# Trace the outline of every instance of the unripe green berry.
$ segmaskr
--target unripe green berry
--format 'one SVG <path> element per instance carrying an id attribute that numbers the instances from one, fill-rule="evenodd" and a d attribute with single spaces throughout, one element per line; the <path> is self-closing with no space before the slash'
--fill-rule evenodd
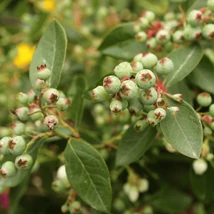
<path id="1" fill-rule="evenodd" d="M 184 32 L 181 30 L 177 30 L 177 32 L 176 30 L 172 36 L 173 38 L 173 42 L 178 43 L 176 44 L 180 44 L 183 43 L 184 39 Z"/>
<path id="2" fill-rule="evenodd" d="M 59 179 L 67 179 L 67 175 L 65 165 L 64 164 L 62 165 L 57 169 L 56 178 Z"/>
<path id="3" fill-rule="evenodd" d="M 128 104 L 128 100 L 122 99 L 122 110 L 123 112 L 126 108 L 127 110 Z"/>
<path id="4" fill-rule="evenodd" d="M 110 101 L 110 106 L 109 106 L 112 113 L 115 113 L 113 114 L 118 115 L 122 110 L 122 102 L 121 101 L 116 99 L 112 99 L 111 103 Z"/>
<path id="5" fill-rule="evenodd" d="M 189 24 L 194 27 L 195 27 L 199 25 L 203 22 L 203 13 L 199 10 L 193 10 L 189 12 L 187 16 L 187 20 L 188 24 Z"/>
<path id="6" fill-rule="evenodd" d="M 17 171 L 15 165 L 12 161 L 7 161 L 3 163 L 0 170 L 0 176 L 2 176 L 4 178 L 8 178 L 13 177 L 16 173 Z"/>
<path id="7" fill-rule="evenodd" d="M 120 89 L 120 87 L 121 83 L 119 78 L 113 75 L 112 75 L 105 77 L 103 80 L 103 86 L 107 93 L 112 94 L 113 94 L 117 93 Z"/>
<path id="8" fill-rule="evenodd" d="M 108 99 L 109 97 L 108 93 L 106 91 L 103 86 L 98 86 L 92 90 L 92 99 L 98 101 L 104 101 Z"/>
<path id="9" fill-rule="evenodd" d="M 60 99 L 56 102 L 56 106 L 60 111 L 64 111 L 67 110 L 70 105 L 70 100 L 67 98 L 59 98 Z"/>
<path id="10" fill-rule="evenodd" d="M 141 132 L 142 131 L 148 126 L 148 122 L 145 120 L 137 120 L 134 125 L 134 127 L 137 132 Z"/>
<path id="11" fill-rule="evenodd" d="M 139 42 L 145 42 L 147 38 L 147 34 L 143 31 L 138 32 L 135 36 L 136 40 Z"/>
<path id="12" fill-rule="evenodd" d="M 144 105 L 143 108 L 144 111 L 147 112 L 148 112 L 155 109 L 155 106 L 153 105 Z"/>
<path id="13" fill-rule="evenodd" d="M 142 192 L 146 192 L 149 188 L 149 181 L 145 178 L 141 178 L 140 180 L 139 178 L 138 184 L 138 188 L 139 192 L 144 193 Z"/>
<path id="14" fill-rule="evenodd" d="M 15 165 L 17 169 L 22 170 L 26 170 L 31 169 L 31 168 L 33 164 L 33 160 L 31 155 L 27 154 L 23 154 L 21 155 L 16 157 L 15 161 Z"/>
<path id="15" fill-rule="evenodd" d="M 144 69 L 140 71 L 136 74 L 135 79 L 135 81 L 139 88 L 144 89 L 148 89 L 155 85 L 156 81 L 156 78 L 154 74 L 151 70 L 147 69 Z"/>
<path id="16" fill-rule="evenodd" d="M 19 135 L 23 135 L 25 132 L 25 124 L 21 122 L 17 121 L 15 122 L 13 122 L 10 127 L 11 127 L 12 131 L 13 129 L 14 134 Z"/>
<path id="17" fill-rule="evenodd" d="M 133 61 L 131 64 L 133 71 L 133 72 L 137 72 L 143 69 L 143 67 L 142 63 Z"/>
<path id="18" fill-rule="evenodd" d="M 133 29 L 135 33 L 137 33 L 141 31 L 141 27 L 139 23 L 135 23 L 137 24 L 134 24 Z"/>
<path id="19" fill-rule="evenodd" d="M 137 85 L 131 80 L 125 80 L 125 81 L 121 83 L 120 91 L 119 93 L 122 99 L 129 100 L 133 98 L 137 95 L 138 89 Z"/>
<path id="20" fill-rule="evenodd" d="M 162 108 L 156 108 L 154 111 L 155 117 L 156 115 L 156 120 L 160 122 L 161 121 L 166 117 L 166 111 Z"/>
<path id="21" fill-rule="evenodd" d="M 81 205 L 79 201 L 74 201 L 73 203 L 69 205 L 69 212 L 72 213 L 78 213 L 81 207 Z"/>
<path id="22" fill-rule="evenodd" d="M 26 121 L 29 120 L 29 114 L 28 116 L 29 110 L 27 107 L 19 107 L 21 108 L 17 108 L 14 113 L 17 115 L 18 119 L 22 121 Z"/>
<path id="23" fill-rule="evenodd" d="M 133 60 L 134 62 L 138 62 L 142 63 L 143 53 L 138 53 L 138 54 L 134 56 Z"/>
<path id="24" fill-rule="evenodd" d="M 214 39 L 214 24 L 208 24 L 204 26 L 202 30 L 202 33 L 203 37 L 209 40 Z"/>
<path id="25" fill-rule="evenodd" d="M 58 179 L 53 182 L 52 183 L 52 189 L 56 192 L 61 192 L 66 191 L 69 186 L 69 183 L 67 179 Z"/>
<path id="26" fill-rule="evenodd" d="M 142 11 L 144 12 L 140 15 L 145 18 L 150 22 L 148 23 L 152 23 L 153 22 L 155 18 L 155 14 L 151 11 L 145 10 L 147 11 Z"/>
<path id="27" fill-rule="evenodd" d="M 201 158 L 202 159 L 194 160 L 193 165 L 193 169 L 195 173 L 195 174 L 200 175 L 201 175 L 207 170 L 208 166 L 207 162 L 203 159 Z"/>
<path id="28" fill-rule="evenodd" d="M 42 66 L 37 66 L 37 72 L 38 70 L 37 75 L 37 77 L 42 80 L 48 80 L 51 76 L 51 71 L 45 66 L 47 65 L 40 65 Z"/>
<path id="29" fill-rule="evenodd" d="M 168 12 L 164 14 L 164 19 L 165 21 L 174 20 L 175 18 L 175 13 L 171 11 L 168 11 Z"/>
<path id="30" fill-rule="evenodd" d="M 0 140 L 0 154 L 6 155 L 10 154 L 10 152 L 8 148 L 9 142 L 12 138 L 10 137 L 6 137 L 8 136 L 4 137 Z"/>
<path id="31" fill-rule="evenodd" d="M 210 10 L 214 12 L 214 0 L 208 0 L 207 2 L 207 6 Z"/>
<path id="32" fill-rule="evenodd" d="M 214 104 L 211 104 L 209 107 L 209 114 L 214 117 Z"/>
<path id="33" fill-rule="evenodd" d="M 43 119 L 44 117 L 43 113 L 42 112 L 40 107 L 39 109 L 39 106 L 35 104 L 31 104 L 30 107 L 29 115 L 31 119 L 32 120 L 34 121 Z"/>
<path id="34" fill-rule="evenodd" d="M 149 22 L 146 18 L 142 17 L 141 16 L 138 20 L 138 24 L 140 25 L 141 29 L 145 29 L 149 26 Z"/>
<path id="35" fill-rule="evenodd" d="M 16 156 L 19 155 L 20 155 L 24 152 L 26 148 L 26 144 L 25 139 L 21 136 L 16 136 L 14 137 L 9 141 L 8 146 L 10 153 Z"/>
<path id="36" fill-rule="evenodd" d="M 144 68 L 146 68 L 150 69 L 154 67 L 157 63 L 158 59 L 156 55 L 149 52 L 148 52 L 142 55 L 142 61 L 141 61 L 143 65 Z"/>
<path id="37" fill-rule="evenodd" d="M 34 89 L 29 90 L 27 93 L 28 97 L 28 101 L 29 103 L 33 103 L 35 101 L 36 95 L 34 91 L 33 90 Z"/>
<path id="38" fill-rule="evenodd" d="M 93 111 L 94 115 L 98 115 L 103 116 L 105 113 L 105 108 L 102 104 L 98 103 L 94 105 Z"/>
<path id="39" fill-rule="evenodd" d="M 46 89 L 43 95 L 43 99 L 49 104 L 54 103 L 59 99 L 59 94 L 58 90 L 57 90 L 54 88 L 49 88 L 47 89 Z"/>
<path id="40" fill-rule="evenodd" d="M 114 68 L 114 72 L 117 77 L 121 79 L 124 77 L 129 77 L 131 76 L 132 68 L 129 62 L 122 62 L 119 64 Z"/>
<path id="41" fill-rule="evenodd" d="M 58 118 L 56 116 L 52 115 L 47 115 L 44 119 L 44 125 L 50 130 L 51 130 L 55 129 L 58 125 Z"/>
<path id="42" fill-rule="evenodd" d="M 160 60 L 158 62 L 156 66 L 156 72 L 161 75 L 165 75 L 173 71 L 174 69 L 174 64 L 172 60 L 166 57 L 165 57 Z"/>
<path id="43" fill-rule="evenodd" d="M 160 29 L 156 35 L 156 39 L 158 43 L 163 44 L 167 43 L 170 39 L 171 36 L 170 35 L 169 31 L 167 30 L 162 29 L 161 31 Z"/>
<path id="44" fill-rule="evenodd" d="M 147 105 L 151 105 L 155 103 L 158 97 L 158 94 L 156 90 L 154 90 L 156 89 L 152 87 L 152 88 L 145 90 L 141 90 L 140 95 L 140 99 L 143 104 Z"/>
<path id="45" fill-rule="evenodd" d="M 157 42 L 156 38 L 153 37 L 149 39 L 146 41 L 146 47 L 149 49 L 155 49 L 157 46 Z"/>
<path id="46" fill-rule="evenodd" d="M 148 112 L 147 116 L 147 120 L 149 124 L 153 126 L 157 125 L 159 121 L 156 120 L 156 116 L 154 112 L 154 110 L 152 110 Z"/>
<path id="47" fill-rule="evenodd" d="M 35 89 L 40 91 L 46 87 L 47 87 L 47 83 L 43 80 L 39 79 L 37 79 L 35 83 Z"/>
<path id="48" fill-rule="evenodd" d="M 201 28 L 199 27 L 193 27 L 189 25 L 187 25 L 184 30 L 184 38 L 189 41 L 193 41 L 198 40 L 201 36 Z"/>
<path id="49" fill-rule="evenodd" d="M 206 92 L 201 92 L 203 93 L 198 94 L 196 98 L 197 102 L 200 106 L 205 107 L 209 106 L 212 102 L 212 98 L 210 94 Z"/>
<path id="50" fill-rule="evenodd" d="M 141 111 L 143 107 L 143 105 L 140 100 L 138 96 L 137 96 L 132 99 L 127 102 L 129 102 L 128 109 L 131 115 L 135 115 Z"/>
<path id="51" fill-rule="evenodd" d="M 17 101 L 22 104 L 27 104 L 28 102 L 28 95 L 24 93 L 20 92 L 19 92 L 16 97 Z"/>

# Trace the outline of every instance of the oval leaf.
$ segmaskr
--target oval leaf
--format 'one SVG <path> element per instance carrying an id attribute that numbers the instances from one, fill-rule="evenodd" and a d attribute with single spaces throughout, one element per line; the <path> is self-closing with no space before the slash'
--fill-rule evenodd
<path id="1" fill-rule="evenodd" d="M 99 49 L 104 55 L 108 55 L 113 57 L 128 60 L 132 60 L 133 56 L 140 52 L 143 52 L 145 49 L 145 45 L 142 43 L 138 43 L 135 39 L 135 32 L 133 31 L 133 27 L 134 23 L 125 23 L 115 28 L 105 37 L 103 41 L 99 47 Z"/>
<path id="2" fill-rule="evenodd" d="M 169 54 L 168 57 L 169 58 L 174 62 L 174 71 L 173 71 L 170 73 L 168 75 L 166 79 L 166 87 L 169 87 L 175 84 L 185 78 L 197 65 L 200 61 L 203 55 L 203 51 L 201 47 L 196 45 L 194 46 L 190 46 L 184 47 L 177 49 Z"/>
<path id="3" fill-rule="evenodd" d="M 22 182 L 24 178 L 30 174 L 31 170 L 32 169 L 27 169 L 29 170 L 18 170 L 15 176 L 10 178 L 4 178 L 0 177 L 0 186 L 10 187 L 14 187 L 21 183 Z M 28 147 L 26 153 L 32 156 L 32 157 L 34 161 L 34 164 L 39 150 L 42 144 L 46 138 L 42 138 L 36 141 Z"/>
<path id="4" fill-rule="evenodd" d="M 71 183 L 72 187 L 82 199 L 88 204 L 95 209 L 106 213 L 110 212 L 112 192 L 111 191 L 110 178 L 107 166 L 106 164 L 96 149 L 93 148 L 90 144 L 86 143 L 82 140 L 72 139 L 67 144 L 65 151 L 65 160 L 66 170 L 69 182 Z"/>
<path id="5" fill-rule="evenodd" d="M 137 160 L 144 154 L 151 144 L 152 140 L 155 138 L 156 134 L 156 129 L 148 125 L 142 132 L 136 132 L 133 126 L 128 129 L 123 136 L 117 152 L 116 161 L 116 165 L 120 166 L 129 164 Z"/>
<path id="6" fill-rule="evenodd" d="M 214 85 L 213 87 L 214 81 L 214 67 L 210 60 L 206 57 L 204 57 L 198 65 L 190 75 L 188 79 L 195 85 L 201 88 L 201 89 L 211 93 L 214 94 Z"/>
<path id="7" fill-rule="evenodd" d="M 66 51 L 67 41 L 64 29 L 62 27 L 56 20 L 53 20 L 49 25 L 46 31 L 41 38 L 35 51 L 33 57 L 30 67 L 30 80 L 32 87 L 37 94 L 39 94 L 39 93 L 35 88 L 35 84 L 37 77 L 37 66 L 44 64 L 53 72 L 49 81 L 49 87 L 54 87 L 55 89 L 58 85 L 60 80 L 63 64 L 65 59 Z"/>
<path id="8" fill-rule="evenodd" d="M 203 134 L 201 121 L 199 119 L 195 111 L 189 104 L 184 101 L 182 103 L 178 103 L 170 99 L 168 99 L 169 106 L 176 106 L 180 109 L 179 110 L 175 116 L 173 115 L 168 111 L 167 110 L 167 115 L 165 119 L 159 123 L 163 134 L 165 138 L 168 142 L 170 144 L 177 150 L 181 153 L 189 157 L 194 158 L 199 158 L 201 150 L 203 139 Z"/>

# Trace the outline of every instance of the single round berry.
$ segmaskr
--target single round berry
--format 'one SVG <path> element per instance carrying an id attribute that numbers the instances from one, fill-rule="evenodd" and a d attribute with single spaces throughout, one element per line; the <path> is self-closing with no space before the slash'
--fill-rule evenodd
<path id="1" fill-rule="evenodd" d="M 27 104 L 28 102 L 28 95 L 24 93 L 20 92 L 19 92 L 16 97 L 17 101 L 22 104 Z"/>
<path id="2" fill-rule="evenodd" d="M 45 66 L 47 65 L 40 65 L 42 66 L 37 66 L 37 77 L 42 80 L 48 80 L 51 76 L 51 71 Z"/>
<path id="3" fill-rule="evenodd" d="M 10 127 L 11 127 L 12 131 L 13 129 L 14 134 L 19 135 L 23 135 L 25 132 L 25 124 L 21 122 L 17 121 L 15 122 L 13 122 Z"/>
<path id="4" fill-rule="evenodd" d="M 103 86 L 98 86 L 92 90 L 92 99 L 98 101 L 104 101 L 108 99 L 109 97 L 108 93 L 106 91 Z"/>
<path id="5" fill-rule="evenodd" d="M 155 14 L 151 11 L 145 10 L 147 11 L 142 11 L 144 12 L 140 15 L 145 18 L 150 22 L 148 23 L 152 23 L 153 22 L 155 18 Z"/>
<path id="6" fill-rule="evenodd" d="M 114 72 L 117 77 L 121 79 L 124 77 L 129 77 L 131 76 L 132 68 L 129 62 L 122 62 L 119 64 L 114 68 Z"/>
<path id="7" fill-rule="evenodd" d="M 209 114 L 214 117 L 214 104 L 211 104 L 209 107 Z"/>
<path id="8" fill-rule="evenodd" d="M 147 38 L 147 34 L 143 31 L 138 32 L 135 36 L 136 40 L 139 42 L 145 42 Z"/>
<path id="9" fill-rule="evenodd" d="M 103 86 L 107 93 L 112 94 L 113 94 L 117 93 L 120 89 L 120 87 L 121 83 L 119 78 L 113 75 L 112 75 L 105 77 L 103 80 Z"/>
<path id="10" fill-rule="evenodd" d="M 156 81 L 156 78 L 154 74 L 151 70 L 147 69 L 144 69 L 140 71 L 136 74 L 135 79 L 135 81 L 139 88 L 144 89 L 148 89 L 155 85 Z"/>
<path id="11" fill-rule="evenodd" d="M 156 35 L 156 39 L 158 43 L 163 44 L 167 43 L 170 39 L 171 36 L 170 35 L 169 31 L 167 30 L 162 29 L 161 31 L 160 29 Z"/>
<path id="12" fill-rule="evenodd" d="M 208 24 L 204 26 L 202 30 L 202 33 L 203 37 L 209 40 L 214 39 L 214 24 Z"/>
<path id="13" fill-rule="evenodd" d="M 143 67 L 142 63 L 133 61 L 131 64 L 133 71 L 133 72 L 137 72 L 143 69 Z"/>
<path id="14" fill-rule="evenodd" d="M 33 90 L 34 89 L 29 90 L 27 93 L 28 97 L 28 101 L 29 103 L 33 103 L 35 101 L 36 95 L 34 91 Z"/>
<path id="15" fill-rule="evenodd" d="M 141 27 L 139 23 L 135 23 L 137 24 L 134 24 L 133 29 L 135 33 L 137 33 L 141 31 Z"/>
<path id="16" fill-rule="evenodd" d="M 154 110 L 152 110 L 148 112 L 147 116 L 147 120 L 149 124 L 153 126 L 157 125 L 159 121 L 157 119 L 156 121 L 156 116 L 154 112 Z"/>
<path id="17" fill-rule="evenodd" d="M 189 25 L 187 25 L 184 30 L 184 38 L 189 41 L 193 41 L 198 40 L 201 36 L 202 32 L 201 34 L 201 28 L 199 27 L 193 27 Z"/>
<path id="18" fill-rule="evenodd" d="M 111 102 L 110 101 L 110 106 L 109 106 L 112 113 L 116 115 L 117 115 L 122 111 L 123 105 L 122 107 L 122 102 L 119 100 L 113 98 Z"/>
<path id="19" fill-rule="evenodd" d="M 133 98 L 137 95 L 138 89 L 137 85 L 131 80 L 126 80 L 121 83 L 121 84 L 119 93 L 122 99 L 129 100 Z"/>
<path id="20" fill-rule="evenodd" d="M 189 24 L 194 27 L 195 27 L 199 25 L 203 22 L 203 13 L 199 10 L 193 10 L 189 12 L 187 16 L 187 20 L 188 24 Z"/>
<path id="21" fill-rule="evenodd" d="M 6 137 L 3 137 L 0 141 L 0 154 L 6 155 L 10 154 L 10 152 L 8 148 L 9 142 L 12 138 L 10 137 L 4 136 Z"/>
<path id="22" fill-rule="evenodd" d="M 141 178 L 140 180 L 139 178 L 138 184 L 138 188 L 139 192 L 144 193 L 142 192 L 146 192 L 149 188 L 149 181 L 145 178 Z"/>
<path id="23" fill-rule="evenodd" d="M 149 39 L 146 41 L 146 47 L 149 49 L 155 49 L 157 46 L 157 42 L 156 38 L 153 37 Z"/>
<path id="24" fill-rule="evenodd" d="M 25 139 L 21 136 L 16 136 L 14 137 L 9 141 L 8 146 L 10 153 L 16 156 L 19 155 L 20 155 L 24 152 L 26 148 L 26 144 Z"/>
<path id="25" fill-rule="evenodd" d="M 0 176 L 2 176 L 4 178 L 8 178 L 13 177 L 16 173 L 17 171 L 15 165 L 12 161 L 7 161 L 3 163 L 0 170 Z"/>
<path id="26" fill-rule="evenodd" d="M 31 119 L 32 120 L 34 121 L 43 119 L 44 117 L 44 116 L 41 109 L 38 105 L 34 104 L 31 104 L 30 107 L 29 115 Z"/>
<path id="27" fill-rule="evenodd" d="M 207 170 L 208 166 L 207 162 L 203 159 L 201 158 L 202 159 L 194 160 L 193 165 L 193 169 L 195 173 L 195 174 L 200 175 L 201 175 Z"/>
<path id="28" fill-rule="evenodd" d="M 138 24 L 140 25 L 141 29 L 145 29 L 149 26 L 149 22 L 147 18 L 141 17 L 138 19 Z"/>
<path id="29" fill-rule="evenodd" d="M 142 53 L 138 53 L 138 54 L 134 56 L 133 60 L 134 62 L 138 62 L 142 63 L 143 54 Z"/>
<path id="30" fill-rule="evenodd" d="M 16 116 L 17 114 L 18 119 L 22 121 L 26 121 L 29 120 L 29 114 L 28 116 L 29 110 L 27 107 L 20 107 L 21 108 L 17 108 L 15 111 Z"/>
<path id="31" fill-rule="evenodd" d="M 207 6 L 213 13 L 214 11 L 214 0 L 208 0 L 207 2 Z"/>
<path id="32" fill-rule="evenodd" d="M 144 68 L 146 68 L 150 69 L 154 67 L 157 63 L 158 59 L 156 55 L 149 52 L 142 55 L 142 61 L 141 61 L 143 65 Z"/>
<path id="33" fill-rule="evenodd" d="M 201 92 L 203 93 L 198 94 L 196 98 L 197 102 L 200 106 L 205 107 L 209 106 L 212 102 L 212 98 L 210 94 L 206 92 Z"/>
<path id="34" fill-rule="evenodd" d="M 31 155 L 27 154 L 23 154 L 21 155 L 16 157 L 15 161 L 15 165 L 17 169 L 24 170 L 26 170 L 31 169 L 31 168 L 33 164 L 33 159 Z"/>
<path id="35" fill-rule="evenodd" d="M 59 98 L 59 94 L 58 90 L 57 90 L 54 88 L 49 88 L 47 89 L 46 89 L 43 95 L 44 100 L 48 103 L 51 104 L 51 103 L 55 103 Z"/>
<path id="36" fill-rule="evenodd" d="M 177 30 L 177 32 L 176 30 L 172 36 L 173 40 L 173 42 L 174 42 L 178 44 L 179 44 L 183 43 L 184 39 L 184 32 L 181 30 Z"/>
<path id="37" fill-rule="evenodd" d="M 69 186 L 70 186 L 68 180 L 66 179 L 58 179 L 53 182 L 52 183 L 52 189 L 57 192 L 61 192 L 66 191 Z"/>
<path id="38" fill-rule="evenodd" d="M 134 127 L 137 132 L 141 132 L 142 131 L 148 126 L 148 122 L 145 120 L 137 120 L 134 125 Z"/>
<path id="39" fill-rule="evenodd" d="M 141 111 L 143 107 L 143 105 L 140 100 L 138 96 L 135 97 L 127 102 L 129 103 L 128 105 L 128 109 L 131 115 L 135 115 Z"/>
<path id="40" fill-rule="evenodd" d="M 80 202 L 79 201 L 76 201 L 72 202 L 69 206 L 69 212 L 72 213 L 76 213 L 80 212 L 81 206 Z"/>
<path id="41" fill-rule="evenodd" d="M 67 175 L 65 165 L 64 164 L 60 166 L 57 171 L 56 176 L 57 179 L 67 179 Z"/>
<path id="42" fill-rule="evenodd" d="M 37 79 L 35 83 L 35 89 L 40 91 L 46 87 L 47 87 L 47 83 L 43 80 L 39 79 Z"/>
<path id="43" fill-rule="evenodd" d="M 161 121 L 166 117 L 166 111 L 162 108 L 156 108 L 154 111 L 155 117 L 156 115 L 156 120 L 160 122 Z"/>
<path id="44" fill-rule="evenodd" d="M 174 64 L 172 60 L 166 57 L 165 57 L 160 60 L 158 62 L 156 66 L 156 72 L 161 75 L 166 75 L 174 70 Z"/>
<path id="45" fill-rule="evenodd" d="M 143 104 L 147 105 L 151 105 L 155 103 L 158 97 L 158 94 L 156 90 L 154 90 L 156 89 L 152 87 L 152 88 L 145 90 L 141 90 L 140 95 L 140 99 Z"/>
<path id="46" fill-rule="evenodd" d="M 59 99 L 56 103 L 57 110 L 58 108 L 60 111 L 64 111 L 67 110 L 70 105 L 70 100 L 67 98 L 59 98 Z"/>
<path id="47" fill-rule="evenodd" d="M 165 21 L 174 20 L 175 19 L 175 15 L 177 14 L 173 13 L 175 12 L 169 11 L 164 15 L 164 19 Z"/>
<path id="48" fill-rule="evenodd" d="M 56 116 L 52 115 L 49 115 L 45 117 L 44 120 L 44 125 L 50 130 L 51 130 L 55 129 L 58 125 L 58 118 Z"/>

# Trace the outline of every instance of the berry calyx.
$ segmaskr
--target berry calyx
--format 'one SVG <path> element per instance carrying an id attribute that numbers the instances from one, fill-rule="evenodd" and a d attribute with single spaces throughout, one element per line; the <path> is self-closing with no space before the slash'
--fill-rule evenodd
<path id="1" fill-rule="evenodd" d="M 31 168 L 33 164 L 33 160 L 31 156 L 32 155 L 27 154 L 23 154 L 21 155 L 16 157 L 15 161 L 15 165 L 17 169 L 23 170 L 27 170 Z"/>
<path id="2" fill-rule="evenodd" d="M 43 98 L 47 103 L 52 104 L 50 103 L 55 103 L 59 98 L 59 94 L 58 90 L 57 90 L 54 88 L 49 88 L 44 91 Z"/>
<path id="3" fill-rule="evenodd" d="M 119 93 L 122 99 L 129 100 L 133 98 L 137 95 L 138 89 L 137 85 L 136 84 L 136 83 L 131 80 L 126 80 L 121 83 L 121 84 Z"/>
<path id="4" fill-rule="evenodd" d="M 51 130 L 55 129 L 58 125 L 58 118 L 56 116 L 52 115 L 49 115 L 45 117 L 44 120 L 44 125 L 50 130 Z"/>
<path id="5" fill-rule="evenodd" d="M 120 89 L 120 87 L 121 83 L 119 78 L 113 75 L 112 75 L 105 77 L 103 80 L 103 86 L 107 93 L 112 94 L 113 94 L 117 93 Z"/>
<path id="6" fill-rule="evenodd" d="M 139 88 L 144 89 L 148 89 L 155 85 L 156 81 L 156 78 L 154 74 L 151 70 L 147 69 L 144 69 L 140 71 L 136 74 L 135 79 L 135 81 Z"/>
<path id="7" fill-rule="evenodd" d="M 39 66 L 37 66 L 37 72 L 38 70 L 37 75 L 37 77 L 42 80 L 48 80 L 51 76 L 51 72 L 46 66 L 46 64 Z"/>

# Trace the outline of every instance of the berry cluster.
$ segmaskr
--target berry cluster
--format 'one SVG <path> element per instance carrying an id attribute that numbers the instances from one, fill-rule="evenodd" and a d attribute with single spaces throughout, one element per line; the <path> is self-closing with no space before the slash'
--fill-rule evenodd
<path id="1" fill-rule="evenodd" d="M 155 14 L 150 11 L 144 11 L 138 19 L 134 26 L 134 30 L 136 33 L 135 37 L 138 42 L 145 42 L 148 49 L 155 49 L 159 51 L 163 49 L 167 51 L 171 51 L 174 45 L 178 46 L 186 41 L 191 42 L 200 40 L 204 39 L 209 41 L 214 39 L 214 34 L 213 13 L 212 15 L 213 9 L 211 1 L 208 1 L 208 8 L 201 8 L 197 10 L 195 9 L 191 11 L 186 15 L 183 13 L 179 13 L 169 12 L 164 15 L 163 21 L 155 20 Z"/>
<path id="2" fill-rule="evenodd" d="M 3 137 L 0 141 L 0 155 L 13 155 L 17 156 L 14 163 L 11 161 L 7 161 L 1 165 L 0 175 L 4 178 L 7 178 L 15 175 L 18 169 L 22 170 L 31 169 L 33 162 L 32 157 L 28 154 L 26 152 L 27 145 L 26 140 L 27 139 L 34 136 L 39 135 L 40 132 L 44 132 L 55 129 L 58 125 L 59 121 L 57 115 L 56 108 L 60 111 L 65 111 L 69 107 L 70 103 L 69 99 L 65 97 L 65 95 L 54 88 L 48 88 L 48 81 L 51 76 L 51 72 L 45 65 L 37 66 L 37 75 L 38 79 L 36 81 L 36 89 L 40 92 L 40 96 L 36 96 L 33 90 L 27 93 L 18 93 L 16 97 L 19 107 L 11 112 L 16 116 L 16 120 L 11 125 L 13 137 L 7 136 Z"/>
<path id="3" fill-rule="evenodd" d="M 127 110 L 128 108 L 130 115 L 135 115 L 142 116 L 140 120 L 136 122 L 135 127 L 137 131 L 141 131 L 148 123 L 154 126 L 156 125 L 166 117 L 166 112 L 167 106 L 164 95 L 165 95 L 179 102 L 182 102 L 181 94 L 172 95 L 166 92 L 163 84 L 159 78 L 158 75 L 162 77 L 173 71 L 174 67 L 173 61 L 166 57 L 159 60 L 155 54 L 149 52 L 147 53 L 140 53 L 136 55 L 131 63 L 127 62 L 122 62 L 117 65 L 114 69 L 114 75 L 106 76 L 103 80 L 103 85 L 98 86 L 91 91 L 91 95 L 93 100 L 100 101 L 102 102 L 106 100 L 110 99 L 109 107 L 111 111 L 114 115 L 118 115 Z M 174 114 L 179 110 L 177 107 L 169 107 L 168 111 Z"/>

